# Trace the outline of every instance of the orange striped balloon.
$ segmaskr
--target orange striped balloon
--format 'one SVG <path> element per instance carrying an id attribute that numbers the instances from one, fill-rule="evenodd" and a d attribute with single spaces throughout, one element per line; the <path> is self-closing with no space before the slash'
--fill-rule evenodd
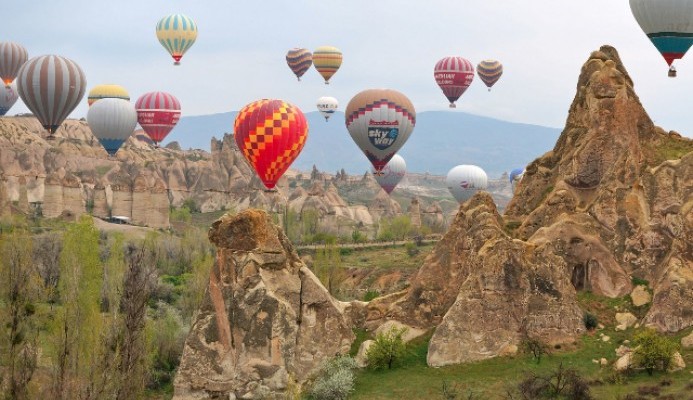
<path id="1" fill-rule="evenodd" d="M 277 182 L 301 152 L 308 135 L 308 125 L 304 115 L 299 108 L 281 100 L 271 99 L 263 99 L 249 104 L 239 111 L 234 124 L 234 137 L 237 145 L 245 157 L 254 168 L 268 190 L 274 188 Z"/>
<path id="2" fill-rule="evenodd" d="M 0 77 L 7 87 L 12 83 L 18 74 L 18 72 L 21 67 L 28 60 L 28 51 L 22 46 L 13 42 L 0 42 Z"/>
<path id="3" fill-rule="evenodd" d="M 317 70 L 325 80 L 325 84 L 329 84 L 330 79 L 337 71 L 341 66 L 343 58 L 342 53 L 338 48 L 330 46 L 320 46 L 313 53 L 313 64 Z"/>

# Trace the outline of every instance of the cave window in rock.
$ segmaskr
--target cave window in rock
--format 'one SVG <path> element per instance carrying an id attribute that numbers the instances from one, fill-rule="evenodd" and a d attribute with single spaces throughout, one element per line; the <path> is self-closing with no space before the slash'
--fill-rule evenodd
<path id="1" fill-rule="evenodd" d="M 589 268 L 583 263 L 574 265 L 572 270 L 571 277 L 571 282 L 575 289 L 579 291 L 584 289 L 588 286 L 589 272 Z"/>

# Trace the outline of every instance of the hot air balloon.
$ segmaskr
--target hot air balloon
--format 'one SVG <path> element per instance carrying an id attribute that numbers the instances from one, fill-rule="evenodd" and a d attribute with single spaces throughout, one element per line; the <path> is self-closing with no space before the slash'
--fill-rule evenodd
<path id="1" fill-rule="evenodd" d="M 449 108 L 456 108 L 455 103 L 471 84 L 474 77 L 474 67 L 469 61 L 461 57 L 451 56 L 442 59 L 437 62 L 434 69 L 434 79 L 450 102 Z"/>
<path id="2" fill-rule="evenodd" d="M 157 37 L 162 46 L 169 52 L 175 61 L 173 65 L 180 65 L 180 60 L 186 52 L 195 42 L 198 32 L 197 26 L 193 20 L 185 15 L 181 14 L 173 14 L 162 18 L 157 24 L 156 29 Z"/>
<path id="3" fill-rule="evenodd" d="M 0 77 L 6 85 L 4 86 L 9 86 L 15 79 L 18 75 L 19 70 L 28 58 L 28 51 L 22 46 L 13 42 L 0 42 Z"/>
<path id="4" fill-rule="evenodd" d="M 681 59 L 693 43 L 693 1 L 687 0 L 630 0 L 631 10 L 636 20 L 644 32 L 650 39 L 670 67 L 668 76 L 675 77 L 677 72 L 672 64 L 675 59 Z"/>
<path id="5" fill-rule="evenodd" d="M 287 52 L 286 59 L 288 65 L 293 72 L 297 77 L 299 82 L 301 80 L 301 76 L 311 67 L 312 63 L 312 54 L 309 50 L 302 48 L 293 48 Z"/>
<path id="6" fill-rule="evenodd" d="M 322 46 L 313 51 L 313 63 L 317 71 L 321 74 L 325 81 L 325 84 L 329 84 L 329 79 L 335 74 L 342 64 L 342 53 L 338 48 L 330 46 Z"/>
<path id="7" fill-rule="evenodd" d="M 53 135 L 65 119 L 74 109 L 82 99 L 86 89 L 86 81 L 84 73 L 78 65 L 71 60 L 57 55 L 45 55 L 33 58 L 22 66 L 17 77 L 17 87 L 19 94 L 23 101 L 49 133 L 48 139 L 54 139 Z"/>
<path id="8" fill-rule="evenodd" d="M 350 100 L 345 113 L 346 126 L 352 138 L 367 157 L 377 171 L 381 171 L 394 155 L 406 142 L 414 128 L 416 120 L 416 113 L 413 105 L 407 97 L 401 93 L 391 89 L 369 89 L 359 93 Z"/>
<path id="9" fill-rule="evenodd" d="M 157 146 L 168 134 L 175 126 L 178 122 L 181 114 L 181 108 L 178 99 L 171 94 L 157 91 L 144 94 L 137 101 L 135 105 L 138 117 L 138 121 L 143 129 Z"/>
<path id="10" fill-rule="evenodd" d="M 509 178 L 511 185 L 513 193 L 514 193 L 517 185 L 522 178 L 524 174 L 525 170 L 522 168 L 516 168 L 511 171 L 509 175 Z"/>
<path id="11" fill-rule="evenodd" d="M 264 99 L 250 103 L 240 110 L 235 120 L 234 127 L 234 136 L 237 145 L 245 157 L 255 170 L 267 189 L 275 188 L 276 183 L 300 153 L 306 141 L 308 133 L 308 125 L 304 115 L 299 108 L 281 100 L 271 99 Z"/>
<path id="12" fill-rule="evenodd" d="M 389 195 L 406 174 L 406 164 L 404 159 L 396 153 L 381 171 L 372 171 L 377 182 Z"/>
<path id="13" fill-rule="evenodd" d="M 472 197 L 476 192 L 487 188 L 488 179 L 486 173 L 480 167 L 472 165 L 458 165 L 450 170 L 447 175 L 446 183 L 451 193 L 457 201 L 461 203 L 466 201 Z"/>
<path id="14" fill-rule="evenodd" d="M 494 60 L 482 60 L 477 66 L 476 70 L 479 77 L 486 85 L 490 91 L 492 86 L 499 80 L 503 72 L 503 68 L 502 64 L 498 61 Z"/>
<path id="15" fill-rule="evenodd" d="M 329 117 L 337 110 L 338 106 L 338 102 L 336 98 L 327 96 L 322 96 L 317 101 L 317 108 L 319 112 L 323 115 L 326 121 L 328 121 Z"/>
<path id="16" fill-rule="evenodd" d="M 109 155 L 114 156 L 123 143 L 128 139 L 133 132 L 137 123 L 137 112 L 132 104 L 127 100 L 115 98 L 107 98 L 96 101 L 89 109 L 87 115 L 87 121 L 94 136 L 98 139 Z"/>
<path id="17" fill-rule="evenodd" d="M 18 95 L 16 87 L 16 82 L 12 82 L 9 86 L 0 85 L 0 116 L 4 116 L 11 108 L 16 102 L 18 98 Z"/>
<path id="18" fill-rule="evenodd" d="M 119 85 L 113 84 L 102 84 L 94 87 L 89 91 L 88 96 L 88 105 L 91 106 L 95 102 L 100 99 L 109 98 L 116 98 L 125 100 L 129 101 L 130 99 L 129 95 L 126 89 Z"/>

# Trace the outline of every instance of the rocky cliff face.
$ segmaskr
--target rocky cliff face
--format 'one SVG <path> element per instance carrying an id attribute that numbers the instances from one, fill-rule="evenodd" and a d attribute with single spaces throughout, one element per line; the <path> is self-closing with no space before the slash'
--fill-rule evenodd
<path id="1" fill-rule="evenodd" d="M 621 296 L 631 291 L 630 276 L 648 280 L 656 295 L 645 321 L 664 331 L 677 331 L 693 325 L 693 310 L 681 304 L 693 304 L 693 142 L 674 132 L 666 132 L 653 124 L 636 95 L 632 81 L 614 48 L 605 46 L 593 53 L 582 69 L 565 128 L 553 150 L 530 164 L 507 209 L 506 220 L 514 230 L 514 237 L 531 242 L 559 240 L 567 244 L 562 256 L 567 264 L 575 286 L 609 296 Z"/>
<path id="2" fill-rule="evenodd" d="M 248 210 L 234 216 L 226 215 L 214 223 L 208 237 L 217 247 L 217 259 L 210 276 L 209 287 L 186 342 L 181 362 L 175 381 L 175 399 L 258 398 L 282 392 L 290 381 L 302 383 L 314 372 L 321 362 L 337 354 L 347 352 L 354 338 L 351 328 L 343 314 L 346 305 L 334 300 L 307 267 L 301 262 L 287 238 L 273 223 L 266 211 Z"/>

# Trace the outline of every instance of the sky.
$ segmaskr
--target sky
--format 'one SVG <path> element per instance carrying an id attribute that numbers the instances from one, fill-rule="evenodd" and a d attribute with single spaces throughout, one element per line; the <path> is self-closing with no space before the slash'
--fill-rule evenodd
<path id="1" fill-rule="evenodd" d="M 183 116 L 202 115 L 236 110 L 259 98 L 279 98 L 294 104 L 305 112 L 314 111 L 316 98 L 326 95 L 337 97 L 342 111 L 352 96 L 364 89 L 385 87 L 398 90 L 410 98 L 417 111 L 448 110 L 448 103 L 433 79 L 433 67 L 440 58 L 450 55 L 464 56 L 474 64 L 489 58 L 502 61 L 505 73 L 490 93 L 478 78 L 458 102 L 458 110 L 509 121 L 563 128 L 581 67 L 592 51 L 607 43 L 616 48 L 635 83 L 635 89 L 651 118 L 660 126 L 693 138 L 693 115 L 688 91 L 693 85 L 693 63 L 690 58 L 677 61 L 678 79 L 667 78 L 667 65 L 632 17 L 628 0 L 291 0 L 206 0 L 202 1 L 162 0 L 79 0 L 3 0 L 0 39 L 23 43 L 31 57 L 46 54 L 58 54 L 76 61 L 87 75 L 88 89 L 100 83 L 117 83 L 127 88 L 133 101 L 145 92 L 159 90 L 174 94 L 181 102 Z M 313 49 L 324 44 L 341 48 L 345 61 L 327 86 L 313 68 L 298 82 L 284 61 L 287 50 L 294 47 Z M 156 38 L 155 25 L 162 16 L 182 12 L 195 20 L 200 33 L 178 68 Z M 87 110 L 86 96 L 70 117 L 85 117 Z M 18 102 L 9 114 L 27 112 L 26 107 Z"/>

